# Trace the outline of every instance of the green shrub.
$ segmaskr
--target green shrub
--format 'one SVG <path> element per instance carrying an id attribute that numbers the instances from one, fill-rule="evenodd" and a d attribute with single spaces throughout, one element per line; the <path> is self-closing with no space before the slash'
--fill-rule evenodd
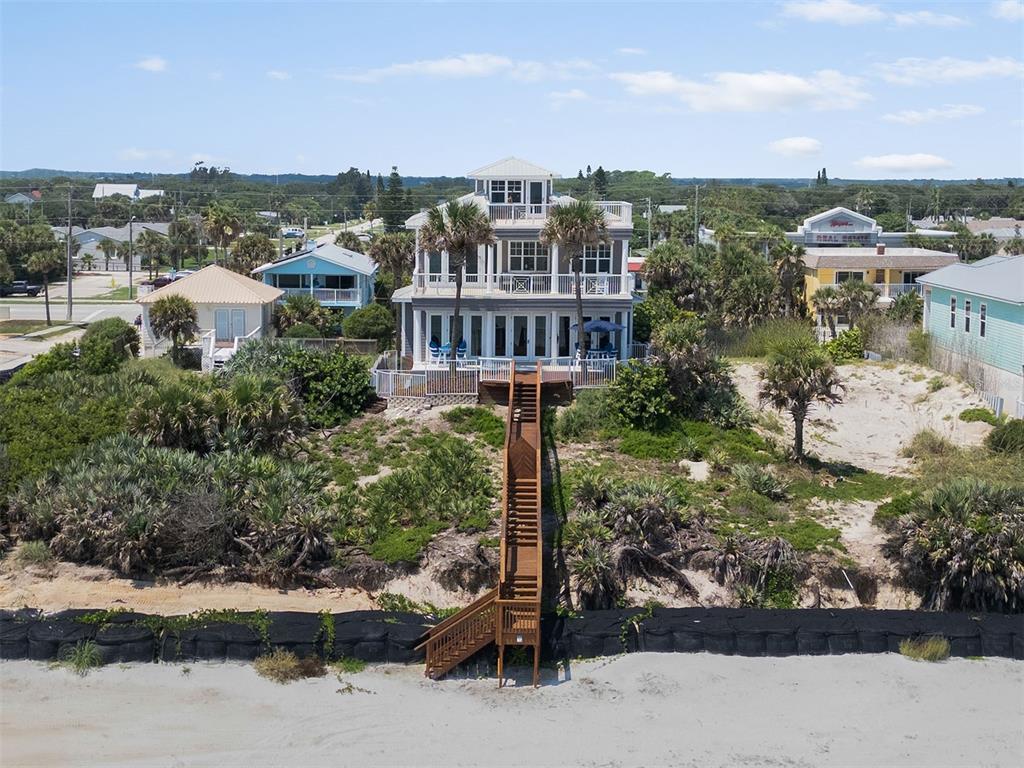
<path id="1" fill-rule="evenodd" d="M 322 334 L 318 328 L 308 323 L 300 322 L 291 326 L 284 331 L 282 337 L 287 339 L 296 338 L 322 338 Z"/>
<path id="2" fill-rule="evenodd" d="M 825 348 L 836 363 L 843 363 L 863 359 L 864 346 L 862 334 L 859 328 L 854 327 L 843 331 L 834 339 L 823 343 Z"/>
<path id="3" fill-rule="evenodd" d="M 1024 611 L 1024 513 L 1024 486 L 1013 487 L 986 482 L 958 480 L 939 485 L 916 503 L 910 513 L 898 519 L 885 547 L 886 553 L 896 560 L 904 580 L 923 595 L 922 607 L 928 610 L 986 610 L 1018 613 Z"/>
<path id="4" fill-rule="evenodd" d="M 405 529 L 393 529 L 371 544 L 368 551 L 371 557 L 389 564 L 401 562 L 414 563 L 418 562 L 424 550 L 434 536 L 446 528 L 444 524 L 435 522 Z"/>
<path id="5" fill-rule="evenodd" d="M 802 517 L 790 522 L 775 526 L 772 530 L 779 536 L 787 540 L 796 551 L 810 552 L 825 548 L 841 550 L 845 549 L 840 541 L 841 533 L 838 529 L 825 526 L 810 518 Z"/>
<path id="6" fill-rule="evenodd" d="M 80 368 L 87 373 L 94 374 L 110 373 L 116 370 L 126 361 L 138 356 L 140 343 L 139 335 L 134 325 L 120 318 L 112 317 L 89 324 L 80 341 Z"/>
<path id="7" fill-rule="evenodd" d="M 31 566 L 47 566 L 53 563 L 53 558 L 52 554 L 44 541 L 33 540 L 22 542 L 19 546 L 14 555 L 15 562 L 22 567 Z"/>
<path id="8" fill-rule="evenodd" d="M 782 340 L 801 335 L 813 340 L 813 328 L 807 320 L 779 318 L 766 321 L 750 328 L 739 328 L 716 332 L 714 340 L 721 354 L 731 357 L 758 358 L 764 357 Z"/>
<path id="9" fill-rule="evenodd" d="M 986 438 L 986 445 L 990 450 L 1003 453 L 1024 453 L 1024 419 L 1010 419 L 994 428 Z"/>
<path id="10" fill-rule="evenodd" d="M 659 429 L 667 423 L 671 416 L 673 405 L 673 399 L 669 391 L 667 376 L 663 368 L 657 365 L 651 365 L 638 361 L 631 361 L 619 368 L 609 390 L 609 404 L 615 413 L 625 422 L 636 428 L 651 430 Z"/>
<path id="11" fill-rule="evenodd" d="M 963 411 L 958 415 L 960 420 L 968 423 L 981 422 L 995 426 L 999 421 L 994 412 L 986 408 L 970 408 Z"/>
<path id="12" fill-rule="evenodd" d="M 935 393 L 947 386 L 947 381 L 941 376 L 932 376 L 927 383 L 927 388 L 929 393 Z"/>
<path id="13" fill-rule="evenodd" d="M 930 364 L 931 356 L 931 347 L 929 335 L 920 328 L 915 328 L 908 333 L 908 341 L 910 348 L 910 360 L 915 363 L 926 366 Z"/>
<path id="14" fill-rule="evenodd" d="M 443 418 L 450 424 L 456 432 L 476 434 L 484 443 L 494 448 L 502 448 L 504 444 L 505 428 L 505 422 L 489 409 L 481 407 L 458 406 L 443 413 Z"/>
<path id="15" fill-rule="evenodd" d="M 47 352 L 37 356 L 14 374 L 9 383 L 15 386 L 24 386 L 37 383 L 50 374 L 78 370 L 79 359 L 75 354 L 76 346 L 74 342 L 64 342 L 56 344 Z"/>
<path id="16" fill-rule="evenodd" d="M 330 666 L 340 673 L 349 674 L 356 674 L 363 671 L 367 666 L 367 662 L 363 660 L 351 657 L 343 657 L 330 662 Z"/>
<path id="17" fill-rule="evenodd" d="M 873 517 L 873 523 L 884 530 L 891 531 L 898 520 L 905 516 L 913 513 L 920 503 L 921 496 L 918 491 L 900 493 L 888 501 L 878 506 Z"/>
<path id="18" fill-rule="evenodd" d="M 391 345 L 393 340 L 395 319 L 391 311 L 383 305 L 374 303 L 356 310 L 346 317 L 343 323 L 344 334 L 347 338 L 358 339 L 376 339 L 378 343 L 378 349 L 382 351 L 388 349 Z"/>
<path id="19" fill-rule="evenodd" d="M 614 428 L 617 424 L 615 416 L 610 407 L 608 390 L 603 388 L 581 390 L 576 392 L 572 405 L 559 410 L 556 423 L 556 433 L 560 439 L 571 442 L 583 442 L 593 439 L 603 432 Z"/>
<path id="20" fill-rule="evenodd" d="M 667 429 L 656 432 L 627 428 L 622 431 L 619 451 L 636 458 L 674 461 L 684 458 L 692 460 L 708 457 L 717 450 L 727 460 L 750 463 L 764 463 L 769 460 L 768 447 L 763 439 L 750 429 L 724 429 L 708 422 L 675 419 Z"/>
<path id="21" fill-rule="evenodd" d="M 944 637 L 934 636 L 919 638 L 907 638 L 902 640 L 899 645 L 899 651 L 901 655 L 919 661 L 936 662 L 948 659 L 950 655 L 950 642 Z"/>

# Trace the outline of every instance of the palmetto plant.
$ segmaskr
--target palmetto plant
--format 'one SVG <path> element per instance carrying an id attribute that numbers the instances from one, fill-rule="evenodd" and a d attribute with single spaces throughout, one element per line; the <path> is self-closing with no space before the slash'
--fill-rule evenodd
<path id="1" fill-rule="evenodd" d="M 604 212 L 593 203 L 586 200 L 576 200 L 571 202 L 556 205 L 549 208 L 548 217 L 540 235 L 541 241 L 547 245 L 557 245 L 559 249 L 564 249 L 569 258 L 574 277 L 577 321 L 580 354 L 585 358 L 588 345 L 588 336 L 584 331 L 582 288 L 583 255 L 586 247 L 594 247 L 610 241 L 605 221 Z"/>
<path id="2" fill-rule="evenodd" d="M 835 366 L 827 352 L 810 339 L 803 337 L 793 337 L 778 343 L 771 352 L 761 372 L 761 382 L 759 390 L 760 401 L 778 410 L 787 410 L 792 416 L 795 431 L 794 452 L 798 460 L 804 457 L 803 441 L 804 421 L 812 404 L 821 403 L 828 407 L 842 402 L 842 393 L 846 390 L 839 379 Z"/>
<path id="3" fill-rule="evenodd" d="M 149 312 L 150 327 L 157 338 L 170 338 L 172 345 L 172 360 L 179 363 L 181 346 L 195 340 L 199 332 L 197 309 L 189 299 L 179 295 L 170 295 L 157 300 L 152 305 Z"/>
<path id="4" fill-rule="evenodd" d="M 301 323 L 308 324 L 322 330 L 328 319 L 329 313 L 314 296 L 306 294 L 293 294 L 286 297 L 284 301 L 277 310 L 275 317 L 277 328 L 281 332 Z"/>
<path id="5" fill-rule="evenodd" d="M 420 247 L 426 251 L 448 252 L 449 270 L 454 274 L 456 287 L 451 336 L 451 348 L 454 353 L 462 339 L 461 302 L 465 267 L 468 256 L 482 246 L 495 243 L 494 229 L 486 213 L 472 201 L 464 202 L 453 200 L 444 205 L 430 209 L 426 221 L 419 230 Z M 453 353 L 451 365 L 455 366 L 455 357 Z"/>
<path id="6" fill-rule="evenodd" d="M 923 607 L 933 610 L 970 610 L 1024 612 L 1024 489 L 978 481 L 957 480 L 939 486 L 918 502 L 917 508 L 899 520 L 895 532 L 886 545 L 887 554 L 896 559 L 905 578 L 923 594 Z"/>
<path id="7" fill-rule="evenodd" d="M 27 272 L 40 275 L 43 281 L 46 323 L 48 327 L 52 325 L 49 300 L 49 279 L 63 264 L 60 254 L 54 249 L 33 252 L 29 257 L 26 264 Z"/>
<path id="8" fill-rule="evenodd" d="M 360 253 L 366 252 L 366 245 L 355 232 L 345 230 L 338 233 L 335 238 L 335 244 L 343 248 Z M 403 235 L 406 233 L 398 233 Z"/>
<path id="9" fill-rule="evenodd" d="M 815 307 L 822 315 L 829 329 L 831 338 L 835 339 L 837 335 L 836 326 L 837 318 L 842 310 L 842 302 L 835 286 L 831 285 L 823 285 L 816 290 L 811 299 Z"/>
<path id="10" fill-rule="evenodd" d="M 794 246 L 787 242 L 781 242 L 770 251 L 773 258 L 778 289 L 782 296 L 784 316 L 789 317 L 794 316 L 796 307 L 803 292 L 804 274 L 804 258 L 805 252 L 802 246 Z"/>
<path id="11" fill-rule="evenodd" d="M 395 232 L 383 234 L 374 239 L 370 245 L 368 253 L 380 269 L 391 273 L 393 291 L 397 291 L 403 284 L 405 276 L 412 267 L 415 253 L 415 243 L 408 233 Z M 395 318 L 395 343 L 401 350 L 401 318 L 399 305 L 392 301 L 392 308 Z"/>

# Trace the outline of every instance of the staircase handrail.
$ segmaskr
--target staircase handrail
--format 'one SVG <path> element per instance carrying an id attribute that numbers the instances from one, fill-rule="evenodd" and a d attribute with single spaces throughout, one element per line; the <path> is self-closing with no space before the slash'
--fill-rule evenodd
<path id="1" fill-rule="evenodd" d="M 508 513 L 509 501 L 509 456 L 512 439 L 513 410 L 514 406 L 516 373 L 515 368 L 515 360 L 511 360 L 510 369 L 506 425 L 503 449 L 501 516 L 499 559 L 499 587 L 505 581 L 507 564 L 506 550 Z"/>
<path id="2" fill-rule="evenodd" d="M 543 572 L 543 537 L 542 523 L 543 519 L 542 506 L 542 449 L 543 437 L 541 425 L 542 382 L 543 378 L 542 365 L 538 365 L 535 372 L 536 379 L 535 398 L 535 415 L 537 427 L 537 436 L 535 450 L 535 483 L 537 518 L 537 540 L 536 544 L 537 580 L 536 601 L 539 607 L 542 592 Z"/>
<path id="3" fill-rule="evenodd" d="M 428 642 L 452 627 L 470 619 L 480 610 L 497 599 L 498 593 L 498 587 L 494 587 L 467 607 L 461 609 L 456 613 L 426 631 L 423 641 L 417 646 L 417 650 L 424 647 Z"/>

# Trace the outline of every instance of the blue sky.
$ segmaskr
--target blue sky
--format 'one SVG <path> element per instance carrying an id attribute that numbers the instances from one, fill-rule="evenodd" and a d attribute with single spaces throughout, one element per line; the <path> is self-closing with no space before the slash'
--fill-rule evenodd
<path id="1" fill-rule="evenodd" d="M 610 3 L 114 3 L 1 3 L 0 14 L 0 167 L 7 170 L 41 167 L 86 170 L 185 171 L 196 158 L 244 172 L 335 173 L 352 165 L 385 172 L 394 164 L 409 175 L 458 175 L 506 155 L 519 155 L 566 175 L 586 166 L 653 170 L 678 176 L 808 176 L 824 165 L 835 178 L 1024 176 L 1024 5 L 1018 0 L 967 3 L 823 1 L 644 3 Z"/>

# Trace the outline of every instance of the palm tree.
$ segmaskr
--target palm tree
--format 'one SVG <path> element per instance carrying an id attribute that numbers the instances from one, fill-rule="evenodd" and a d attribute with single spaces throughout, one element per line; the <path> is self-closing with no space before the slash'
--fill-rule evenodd
<path id="1" fill-rule="evenodd" d="M 595 247 L 609 241 L 603 211 L 591 202 L 586 200 L 575 200 L 569 203 L 556 205 L 549 210 L 548 218 L 540 235 L 541 241 L 547 245 L 556 244 L 560 249 L 564 248 L 569 257 L 574 275 L 579 345 L 580 356 L 585 360 L 588 346 L 588 338 L 584 331 L 582 288 L 582 269 L 583 255 L 586 247 Z"/>
<path id="2" fill-rule="evenodd" d="M 282 332 L 293 326 L 300 324 L 309 324 L 321 330 L 327 321 L 327 312 L 313 295 L 306 294 L 294 294 L 287 296 L 277 311 L 276 320 L 278 331 Z"/>
<path id="3" fill-rule="evenodd" d="M 415 245 L 411 237 L 406 233 L 384 233 L 372 241 L 369 250 L 369 255 L 377 264 L 379 269 L 390 271 L 392 278 L 392 295 L 402 286 L 406 273 L 412 268 L 415 250 Z M 401 318 L 398 305 L 392 301 L 392 307 L 395 318 L 395 344 L 401 351 Z"/>
<path id="4" fill-rule="evenodd" d="M 146 228 L 140 235 L 135 243 L 135 250 L 147 257 L 149 270 L 149 278 L 153 279 L 155 264 L 157 277 L 159 273 L 159 266 L 163 259 L 169 242 L 163 236 Z"/>
<path id="5" fill-rule="evenodd" d="M 822 315 L 830 331 L 831 338 L 835 339 L 837 335 L 836 330 L 836 319 L 842 308 L 840 297 L 835 286 L 827 284 L 817 289 L 811 298 L 813 305 Z"/>
<path id="6" fill-rule="evenodd" d="M 848 280 L 840 284 L 837 291 L 843 314 L 848 316 L 851 328 L 855 326 L 858 320 L 874 308 L 879 296 L 878 291 L 872 286 L 860 280 Z"/>
<path id="7" fill-rule="evenodd" d="M 358 236 L 355 232 L 345 230 L 338 233 L 335 239 L 335 244 L 343 248 L 360 253 L 366 252 L 366 245 Z"/>
<path id="8" fill-rule="evenodd" d="M 90 253 L 86 253 L 81 259 L 82 264 L 83 268 L 87 271 L 91 271 L 94 265 L 95 257 Z"/>
<path id="9" fill-rule="evenodd" d="M 451 334 L 452 364 L 454 368 L 456 358 L 455 353 L 462 339 L 461 316 L 461 299 L 465 265 L 469 254 L 474 252 L 482 245 L 489 245 L 495 242 L 494 230 L 486 213 L 473 202 L 463 203 L 454 199 L 443 206 L 437 206 L 429 211 L 426 223 L 419 230 L 420 247 L 426 251 L 447 251 L 449 260 L 449 271 L 455 274 L 456 290 Z"/>
<path id="10" fill-rule="evenodd" d="M 54 249 L 34 252 L 29 258 L 26 265 L 28 272 L 41 275 L 44 286 L 44 294 L 46 321 L 47 326 L 52 326 L 49 301 L 49 280 L 51 273 L 61 267 L 63 260 L 58 252 Z"/>
<path id="11" fill-rule="evenodd" d="M 236 238 L 241 234 L 242 227 L 238 216 L 234 210 L 215 202 L 207 208 L 204 221 L 204 225 L 215 247 L 215 261 L 218 247 L 223 251 Z"/>
<path id="12" fill-rule="evenodd" d="M 104 270 L 109 272 L 109 262 L 112 256 L 115 256 L 118 250 L 118 243 L 112 239 L 104 238 L 98 245 L 99 250 L 103 252 L 104 256 Z"/>
<path id="13" fill-rule="evenodd" d="M 178 363 L 180 347 L 195 339 L 199 331 L 196 306 L 189 300 L 181 295 L 170 295 L 155 301 L 150 310 L 150 325 L 155 336 L 159 338 L 170 338 L 172 343 L 172 360 Z"/>
<path id="14" fill-rule="evenodd" d="M 834 363 L 826 351 L 811 339 L 799 335 L 780 341 L 771 351 L 760 376 L 759 398 L 762 404 L 768 404 L 777 410 L 788 410 L 793 418 L 795 434 L 794 439 L 794 453 L 798 461 L 804 457 L 803 440 L 803 429 L 806 416 L 813 403 L 822 403 L 829 407 L 842 402 L 842 394 L 846 389 L 839 379 Z"/>
<path id="15" fill-rule="evenodd" d="M 805 265 L 803 258 L 806 252 L 802 246 L 793 247 L 790 243 L 784 241 L 773 248 L 772 253 L 774 259 L 775 273 L 782 295 L 784 306 L 784 313 L 786 317 L 792 317 L 799 296 L 802 292 Z"/>

